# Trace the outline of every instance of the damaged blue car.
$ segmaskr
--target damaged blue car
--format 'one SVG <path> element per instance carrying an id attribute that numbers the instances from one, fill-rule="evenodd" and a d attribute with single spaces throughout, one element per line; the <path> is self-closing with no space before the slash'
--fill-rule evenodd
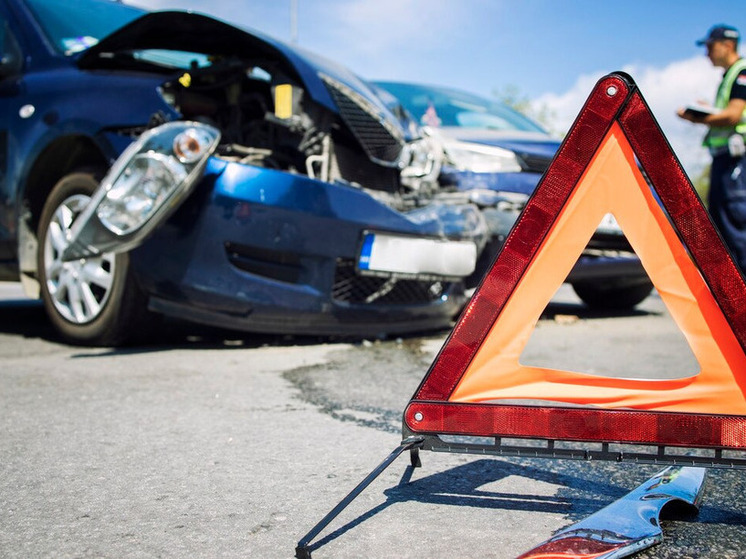
<path id="1" fill-rule="evenodd" d="M 438 181 L 443 153 L 411 122 L 391 112 L 366 82 L 341 66 L 267 37 L 205 16 L 186 12 L 149 12 L 108 0 L 0 0 L 0 112 L 0 280 L 21 281 L 28 294 L 42 299 L 53 326 L 72 343 L 110 345 L 125 343 L 159 315 L 249 332 L 353 336 L 375 336 L 448 327 L 465 302 L 464 287 L 487 241 L 487 225 L 478 207 L 441 196 Z"/>

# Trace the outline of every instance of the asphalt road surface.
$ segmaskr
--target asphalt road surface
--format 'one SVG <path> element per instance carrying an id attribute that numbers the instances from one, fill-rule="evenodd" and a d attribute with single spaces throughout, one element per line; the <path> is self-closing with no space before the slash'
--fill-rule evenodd
<path id="1" fill-rule="evenodd" d="M 23 299 L 16 285 L 0 283 L 0 557 L 215 558 L 292 558 L 297 541 L 400 442 L 401 414 L 447 333 L 354 343 L 283 336 L 251 336 L 173 324 L 149 345 L 119 350 L 67 346 L 56 338 L 38 304 Z M 513 558 L 550 537 L 554 531 L 588 516 L 633 489 L 663 467 L 598 462 L 480 457 L 422 452 L 423 467 L 411 472 L 406 455 L 393 464 L 318 538 L 313 558 Z M 607 315 L 589 312 L 564 288 L 548 307 L 522 357 L 523 362 L 606 374 L 633 371 L 646 376 L 681 376 L 697 372 L 695 360 L 659 298 L 653 294 L 634 313 Z M 746 557 L 745 471 L 711 470 L 699 515 L 675 515 L 663 521 L 664 543 L 635 557 Z"/>

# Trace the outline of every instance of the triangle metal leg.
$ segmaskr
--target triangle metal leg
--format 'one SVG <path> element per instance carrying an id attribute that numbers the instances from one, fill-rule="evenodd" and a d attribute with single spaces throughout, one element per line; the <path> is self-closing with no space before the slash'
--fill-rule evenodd
<path id="1" fill-rule="evenodd" d="M 399 446 L 395 449 L 363 480 L 298 542 L 295 551 L 295 558 L 300 559 L 311 559 L 311 554 L 310 544 L 347 506 L 405 451 L 410 450 L 412 466 L 420 465 L 419 455 L 418 451 L 424 440 L 424 437 L 413 436 L 403 440 Z"/>

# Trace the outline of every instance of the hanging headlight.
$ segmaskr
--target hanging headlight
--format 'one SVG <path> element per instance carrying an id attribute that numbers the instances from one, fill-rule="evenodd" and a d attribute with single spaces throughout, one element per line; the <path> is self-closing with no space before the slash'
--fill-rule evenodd
<path id="1" fill-rule="evenodd" d="M 215 128 L 198 122 L 172 122 L 149 130 L 141 135 L 139 139 L 129 146 L 112 167 L 93 196 L 88 206 L 71 227 L 70 244 L 63 254 L 65 260 L 87 257 L 105 252 L 122 252 L 140 244 L 153 228 L 164 220 L 186 197 L 201 176 L 208 158 L 219 142 L 220 132 Z"/>
<path id="2" fill-rule="evenodd" d="M 172 157 L 155 152 L 150 152 L 145 154 L 137 154 L 126 167 L 123 172 L 107 192 L 96 213 L 102 224 L 117 235 L 126 235 L 140 228 L 161 206 L 174 188 L 186 179 L 187 172 L 184 166 Z"/>

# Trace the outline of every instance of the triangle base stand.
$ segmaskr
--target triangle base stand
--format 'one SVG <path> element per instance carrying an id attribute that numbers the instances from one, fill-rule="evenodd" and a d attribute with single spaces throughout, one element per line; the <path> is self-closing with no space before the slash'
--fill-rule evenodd
<path id="1" fill-rule="evenodd" d="M 542 553 L 550 549 L 567 555 L 580 544 L 585 549 L 589 543 L 603 551 L 593 557 L 622 557 L 661 542 L 663 538 L 658 517 L 663 506 L 673 500 L 682 501 L 698 509 L 701 499 L 701 491 L 707 469 L 693 465 L 729 468 L 746 468 L 746 460 L 740 460 L 737 465 L 731 461 L 719 462 L 713 458 L 690 455 L 670 455 L 660 449 L 657 453 L 632 452 L 628 453 L 610 451 L 605 442 L 600 451 L 578 448 L 557 448 L 554 441 L 545 441 L 545 446 L 527 446 L 505 445 L 498 439 L 491 445 L 463 442 L 444 442 L 437 436 L 412 435 L 406 438 L 299 541 L 295 549 L 295 559 L 312 559 L 313 540 L 404 452 L 410 450 L 410 467 L 421 467 L 420 450 L 519 457 L 627 461 L 641 463 L 672 464 L 627 495 L 585 520 L 559 532 L 551 539 L 520 558 L 545 557 Z M 626 518 L 643 518 L 638 508 L 655 517 L 655 522 L 646 521 L 642 523 L 647 529 L 642 531 L 625 520 L 625 527 L 630 533 L 613 532 L 614 538 L 608 539 L 610 524 Z M 657 490 L 663 483 L 679 480 L 674 484 L 668 485 L 665 492 Z M 653 496 L 658 504 L 654 507 L 648 502 Z"/>
<path id="2" fill-rule="evenodd" d="M 419 449 L 440 452 L 486 455 L 505 457 L 565 459 L 589 461 L 606 461 L 625 463 L 687 466 L 728 469 L 746 469 L 746 451 L 717 448 L 695 448 L 661 445 L 647 445 L 604 442 L 578 442 L 574 441 L 533 438 L 529 439 L 498 437 L 487 437 L 456 435 L 422 435 L 409 432 L 405 427 L 405 438 L 410 439 L 418 436 L 421 440 Z"/>

